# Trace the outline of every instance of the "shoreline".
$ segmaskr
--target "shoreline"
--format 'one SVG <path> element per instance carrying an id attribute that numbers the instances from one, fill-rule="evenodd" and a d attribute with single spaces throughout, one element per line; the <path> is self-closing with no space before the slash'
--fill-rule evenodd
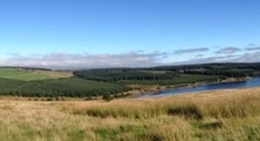
<path id="1" fill-rule="evenodd" d="M 196 87 L 205 85 L 220 84 L 229 83 L 240 82 L 247 81 L 251 79 L 253 79 L 253 77 L 247 77 L 243 78 L 228 78 L 220 81 L 204 82 L 198 82 L 186 84 L 172 85 L 168 86 L 152 85 L 140 85 L 136 84 L 134 85 L 130 85 L 131 88 L 133 88 L 133 90 L 123 93 L 128 96 L 122 97 L 125 98 L 138 98 L 145 95 L 158 95 L 160 92 L 168 90 L 172 90 L 186 88 Z"/>

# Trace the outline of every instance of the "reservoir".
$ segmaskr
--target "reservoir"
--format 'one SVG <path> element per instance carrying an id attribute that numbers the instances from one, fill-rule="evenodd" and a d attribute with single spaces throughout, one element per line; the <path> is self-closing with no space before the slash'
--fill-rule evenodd
<path id="1" fill-rule="evenodd" d="M 141 97 L 143 98 L 158 97 L 174 95 L 178 94 L 191 93 L 205 91 L 215 90 L 226 89 L 230 89 L 245 88 L 256 87 L 260 87 L 260 77 L 257 77 L 246 81 L 238 82 L 220 83 L 214 84 L 210 84 L 198 86 L 192 87 L 181 88 L 177 88 L 171 89 L 163 90 L 155 94 L 148 94 Z"/>

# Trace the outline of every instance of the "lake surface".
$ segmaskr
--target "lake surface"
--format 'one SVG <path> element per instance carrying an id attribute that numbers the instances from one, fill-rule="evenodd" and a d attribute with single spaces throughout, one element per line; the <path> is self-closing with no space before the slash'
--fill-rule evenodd
<path id="1" fill-rule="evenodd" d="M 259 77 L 245 81 L 241 82 L 238 82 L 224 83 L 212 84 L 204 85 L 192 87 L 172 89 L 163 90 L 158 93 L 154 94 L 148 94 L 141 97 L 143 98 L 158 97 L 174 95 L 179 94 L 187 93 L 191 93 L 205 91 L 215 90 L 224 89 L 228 89 L 245 88 L 256 87 L 260 87 L 260 77 Z"/>

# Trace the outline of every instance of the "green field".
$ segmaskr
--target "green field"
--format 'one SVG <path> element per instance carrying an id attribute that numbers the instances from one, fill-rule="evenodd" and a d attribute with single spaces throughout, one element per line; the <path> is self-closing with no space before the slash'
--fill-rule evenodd
<path id="1" fill-rule="evenodd" d="M 72 76 L 74 76 L 69 72 L 60 72 L 56 71 L 42 70 L 26 69 L 14 68 L 0 68 L 0 78 L 12 79 L 19 80 L 27 81 L 40 80 L 54 79 L 63 78 L 68 78 Z"/>

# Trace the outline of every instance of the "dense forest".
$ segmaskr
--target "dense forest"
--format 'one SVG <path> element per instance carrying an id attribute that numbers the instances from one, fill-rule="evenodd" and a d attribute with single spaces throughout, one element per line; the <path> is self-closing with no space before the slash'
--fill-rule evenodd
<path id="1" fill-rule="evenodd" d="M 209 64 L 205 64 L 193 65 L 171 66 L 164 66 L 160 67 L 150 68 L 150 70 L 164 70 L 179 72 L 187 74 L 194 74 L 213 75 L 219 75 L 227 77 L 238 77 L 255 76 L 259 75 L 260 69 L 260 63 L 213 63 Z"/>
<path id="2" fill-rule="evenodd" d="M 229 77 L 240 78 L 251 76 L 255 76 L 259 75 L 260 69 L 260 63 L 222 63 L 224 64 L 218 63 L 213 64 L 190 65 L 176 66 L 166 66 L 150 68 L 142 68 L 136 69 L 128 68 L 106 69 L 95 69 L 91 70 L 75 71 L 74 75 L 78 77 L 90 80 L 94 80 L 108 82 L 118 82 L 122 83 L 127 82 L 139 83 L 143 84 L 146 82 L 149 84 L 156 84 L 156 82 L 160 82 L 165 81 L 164 85 L 168 83 L 169 84 L 176 84 L 176 82 L 180 82 L 187 79 L 186 83 L 197 81 L 213 81 L 221 79 L 224 79 Z"/>
<path id="3" fill-rule="evenodd" d="M 89 97 L 96 96 L 111 95 L 120 93 L 124 91 L 128 90 L 128 88 L 121 85 L 103 82 L 97 81 L 78 79 L 80 78 L 71 78 L 67 79 L 59 79 L 49 80 L 31 81 L 29 82 L 17 80 L 1 79 L 0 80 L 0 94 L 3 95 L 24 96 L 29 97 Z"/>

